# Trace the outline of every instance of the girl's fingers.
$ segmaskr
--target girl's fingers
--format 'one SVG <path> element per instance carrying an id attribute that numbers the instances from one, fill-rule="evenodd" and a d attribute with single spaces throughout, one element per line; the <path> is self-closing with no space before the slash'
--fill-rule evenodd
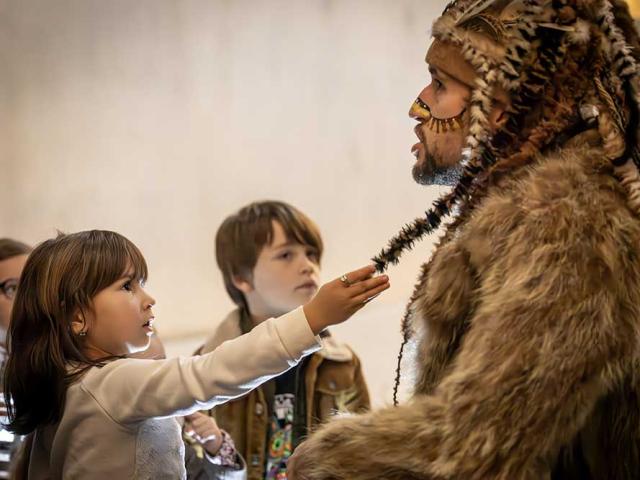
<path id="1" fill-rule="evenodd" d="M 386 281 L 371 289 L 363 293 L 352 298 L 352 300 L 356 305 L 360 305 L 364 306 L 365 303 L 368 303 L 369 300 L 386 290 L 390 287 L 390 282 Z"/>
<path id="2" fill-rule="evenodd" d="M 387 275 L 380 275 L 380 276 L 368 279 L 351 286 L 350 288 L 351 294 L 353 297 L 361 295 L 371 296 L 370 291 L 371 290 L 390 281 Z"/>
<path id="3" fill-rule="evenodd" d="M 375 273 L 375 266 L 369 265 L 353 271 L 346 274 L 346 277 L 349 284 L 353 284 L 361 281 L 369 277 Z M 340 281 L 340 279 L 337 280 Z"/>

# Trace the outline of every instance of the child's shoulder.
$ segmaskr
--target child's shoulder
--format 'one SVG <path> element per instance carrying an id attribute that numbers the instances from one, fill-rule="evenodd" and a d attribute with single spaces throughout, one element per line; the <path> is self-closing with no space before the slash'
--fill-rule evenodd
<path id="1" fill-rule="evenodd" d="M 145 366 L 151 362 L 157 362 L 157 360 L 151 360 L 123 357 L 107 361 L 103 364 L 89 367 L 79 375 L 76 384 L 81 386 L 88 387 L 99 385 L 107 379 L 111 382 L 121 377 L 127 376 L 127 382 L 131 376 L 139 375 L 143 375 L 146 370 Z"/>
<path id="2" fill-rule="evenodd" d="M 242 335 L 242 332 L 240 324 L 240 313 L 239 309 L 234 309 L 224 318 L 214 331 L 195 352 L 195 354 L 202 354 L 210 352 L 226 341 L 236 338 Z"/>

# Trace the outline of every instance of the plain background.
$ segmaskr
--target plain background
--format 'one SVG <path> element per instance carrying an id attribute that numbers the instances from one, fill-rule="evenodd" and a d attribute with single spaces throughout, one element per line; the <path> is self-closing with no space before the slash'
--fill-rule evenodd
<path id="1" fill-rule="evenodd" d="M 414 160 L 409 150 L 417 140 L 406 112 L 429 77 L 424 61 L 431 24 L 444 7 L 445 0 L 182 0 L 0 0 L 0 204 L 0 236 L 10 236 L 35 244 L 61 230 L 67 232 L 96 228 L 117 230 L 142 248 L 150 267 L 149 291 L 157 298 L 157 325 L 171 355 L 189 353 L 232 308 L 214 260 L 213 236 L 224 217 L 254 199 L 278 199 L 293 203 L 318 223 L 327 246 L 322 270 L 325 282 L 367 262 L 403 224 L 422 214 L 443 190 L 416 186 L 409 173 Z M 435 238 L 428 238 L 389 272 L 394 288 L 334 332 L 360 353 L 376 405 L 389 403 L 400 336 L 400 318 L 422 262 L 428 260 Z"/>

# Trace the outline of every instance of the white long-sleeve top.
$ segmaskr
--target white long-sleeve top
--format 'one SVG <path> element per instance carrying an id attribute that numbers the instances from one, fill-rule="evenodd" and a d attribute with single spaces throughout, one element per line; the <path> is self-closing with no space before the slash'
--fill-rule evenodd
<path id="1" fill-rule="evenodd" d="M 162 360 L 123 359 L 114 361 L 101 368 L 93 367 L 78 381 L 68 388 L 63 416 L 58 425 L 41 428 L 36 431 L 29 467 L 29 480 L 64 479 L 118 480 L 125 479 L 185 479 L 184 450 L 180 427 L 175 417 L 210 408 L 246 393 L 255 387 L 295 365 L 303 357 L 321 348 L 320 339 L 313 335 L 301 307 L 283 316 L 263 322 L 247 334 L 224 343 L 210 353 L 200 356 Z"/>

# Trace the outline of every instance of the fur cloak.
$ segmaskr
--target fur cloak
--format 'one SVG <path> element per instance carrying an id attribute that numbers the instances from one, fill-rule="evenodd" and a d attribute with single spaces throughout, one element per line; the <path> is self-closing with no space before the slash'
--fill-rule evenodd
<path id="1" fill-rule="evenodd" d="M 297 453 L 295 463 L 296 479 L 330 480 L 493 479 L 586 479 L 619 480 L 640 478 L 640 383 L 639 379 L 640 301 L 640 221 L 627 205 L 627 195 L 598 144 L 586 144 L 583 140 L 546 154 L 494 187 L 450 241 L 435 250 L 420 294 L 413 305 L 413 321 L 422 333 L 418 358 L 418 380 L 413 399 L 405 404 L 357 416 L 336 419 L 310 437 Z"/>

